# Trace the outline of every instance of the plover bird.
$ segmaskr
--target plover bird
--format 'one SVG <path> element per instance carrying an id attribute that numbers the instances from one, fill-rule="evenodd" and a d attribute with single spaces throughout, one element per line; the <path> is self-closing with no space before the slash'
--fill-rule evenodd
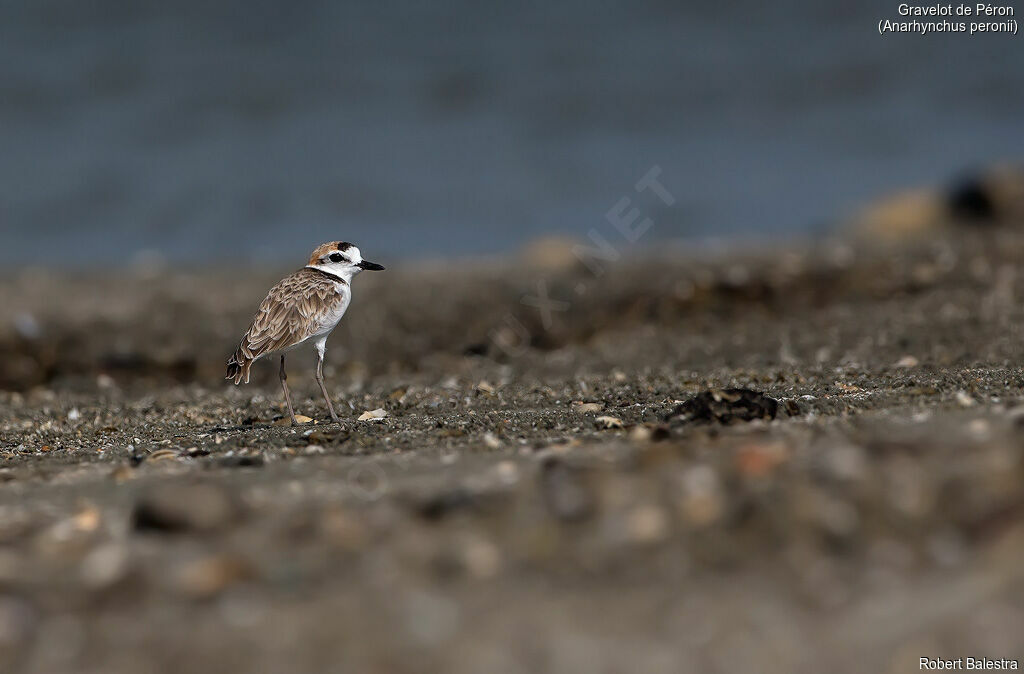
<path id="1" fill-rule="evenodd" d="M 357 246 L 347 242 L 329 242 L 321 245 L 313 251 L 306 266 L 278 282 L 264 299 L 237 349 L 227 362 L 227 379 L 233 379 L 236 386 L 244 380 L 248 384 L 252 363 L 265 356 L 280 355 L 280 380 L 292 425 L 296 423 L 285 371 L 285 354 L 307 343 L 315 347 L 318 357 L 316 378 L 333 420 L 339 421 L 324 382 L 322 371 L 327 338 L 343 316 L 351 300 L 350 282 L 361 270 L 384 271 L 383 265 L 363 260 Z"/>

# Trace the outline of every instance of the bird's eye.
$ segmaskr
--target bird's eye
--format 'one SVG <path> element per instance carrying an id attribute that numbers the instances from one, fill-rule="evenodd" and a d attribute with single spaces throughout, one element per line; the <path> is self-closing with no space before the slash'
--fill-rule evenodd
<path id="1" fill-rule="evenodd" d="M 344 259 L 342 255 L 339 253 L 334 253 L 329 256 L 330 261 L 335 262 L 335 263 L 340 262 Z"/>

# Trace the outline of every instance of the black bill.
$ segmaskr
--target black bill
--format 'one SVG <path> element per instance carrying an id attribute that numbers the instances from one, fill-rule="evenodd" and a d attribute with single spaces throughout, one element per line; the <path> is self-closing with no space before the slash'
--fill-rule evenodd
<path id="1" fill-rule="evenodd" d="M 356 265 L 362 269 L 366 270 L 375 271 L 380 271 L 385 270 L 385 267 L 379 264 L 363 260 Z"/>

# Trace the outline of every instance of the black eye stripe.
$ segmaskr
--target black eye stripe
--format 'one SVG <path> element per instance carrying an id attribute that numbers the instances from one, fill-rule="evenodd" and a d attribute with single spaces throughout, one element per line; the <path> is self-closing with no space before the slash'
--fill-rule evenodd
<path id="1" fill-rule="evenodd" d="M 332 253 L 328 258 L 333 262 L 343 262 L 341 261 L 349 262 L 350 260 L 344 256 L 339 253 Z"/>

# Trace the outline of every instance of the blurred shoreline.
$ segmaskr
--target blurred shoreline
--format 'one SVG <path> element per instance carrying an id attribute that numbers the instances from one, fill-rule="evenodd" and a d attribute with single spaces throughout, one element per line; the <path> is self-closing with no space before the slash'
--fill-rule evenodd
<path id="1" fill-rule="evenodd" d="M 42 258 L 52 249 L 73 250 L 78 259 L 113 265 L 143 250 L 159 249 L 171 264 L 232 257 L 246 264 L 300 258 L 311 241 L 342 238 L 404 258 L 508 252 L 549 233 L 582 237 L 655 164 L 678 201 L 670 209 L 650 200 L 660 239 L 821 234 L 848 211 L 898 185 L 933 184 L 1002 159 L 1024 156 L 1018 115 L 1024 72 L 1016 37 L 999 35 L 880 38 L 873 26 L 896 7 L 874 3 L 829 7 L 803 0 L 779 10 L 749 0 L 713 8 L 655 1 L 603 3 L 599 12 L 583 0 L 497 9 L 451 0 L 417 8 L 374 2 L 301 2 L 287 8 L 270 3 L 138 2 L 47 0 L 41 3 L 6 3 L 0 13 L 0 62 L 12 64 L 0 78 L 0 203 L 4 203 L 3 265 Z"/>

